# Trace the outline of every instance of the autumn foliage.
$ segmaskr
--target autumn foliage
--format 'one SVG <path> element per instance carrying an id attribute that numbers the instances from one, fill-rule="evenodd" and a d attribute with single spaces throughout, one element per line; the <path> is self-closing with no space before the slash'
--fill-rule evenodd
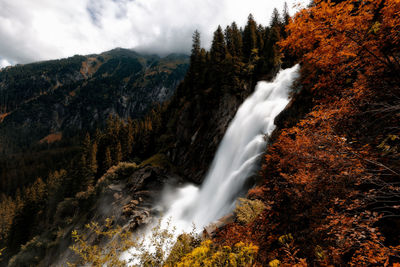
<path id="1" fill-rule="evenodd" d="M 281 130 L 274 143 L 269 148 L 266 154 L 262 172 L 264 183 L 249 192 L 249 197 L 261 199 L 267 206 L 261 217 L 248 225 L 230 224 L 216 236 L 220 242 L 225 243 L 242 238 L 259 246 L 258 262 L 263 263 L 268 262 L 282 266 L 332 265 L 339 266 L 387 266 L 400 262 L 399 225 L 400 221 L 399 154 L 398 149 L 400 98 L 400 0 L 359 1 L 349 0 L 344 1 L 316 1 L 309 8 L 301 10 L 286 27 L 288 37 L 280 43 L 281 49 L 302 63 L 301 87 L 313 96 L 313 110 L 298 120 L 295 126 Z M 292 239 L 286 242 L 280 242 L 280 237 L 291 234 Z"/>

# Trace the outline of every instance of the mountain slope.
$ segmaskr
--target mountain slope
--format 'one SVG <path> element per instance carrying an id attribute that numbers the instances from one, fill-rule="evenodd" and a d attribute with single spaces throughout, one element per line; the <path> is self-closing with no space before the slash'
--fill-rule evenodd
<path id="1" fill-rule="evenodd" d="M 18 191 L 13 197 L 4 199 L 4 205 L 12 203 L 19 207 L 13 212 L 5 211 L 3 237 L 3 242 L 7 247 L 5 261 L 10 260 L 16 267 L 21 262 L 41 263 L 45 266 L 57 259 L 53 256 L 65 252 L 70 255 L 67 248 L 71 243 L 71 229 L 83 229 L 85 224 L 92 220 L 102 222 L 107 213 L 99 217 L 93 215 L 108 209 L 111 202 L 116 204 L 114 212 L 123 216 L 116 218 L 118 224 L 140 225 L 159 216 L 160 211 L 154 205 L 161 195 L 161 191 L 166 183 L 175 186 L 180 183 L 189 181 L 200 183 L 212 159 L 216 149 L 230 121 L 241 103 L 254 89 L 255 83 L 260 79 L 270 79 L 279 68 L 280 61 L 276 46 L 283 23 L 278 22 L 270 27 L 259 27 L 250 15 L 246 29 L 257 35 L 247 35 L 241 32 L 235 23 L 228 27 L 239 41 L 235 44 L 225 44 L 222 29 L 218 29 L 210 52 L 200 48 L 192 53 L 190 66 L 184 80 L 178 87 L 170 102 L 150 112 L 144 117 L 134 121 L 112 118 L 103 129 L 91 133 L 82 138 L 77 153 L 67 165 L 61 166 L 57 172 L 51 172 L 42 179 L 32 179 L 22 192 L 21 203 Z M 99 67 L 92 75 L 110 82 L 109 86 L 120 83 L 129 83 L 128 79 L 108 79 L 107 69 L 118 64 L 111 61 L 109 67 Z M 92 98 L 98 98 L 100 103 L 107 107 L 113 107 L 113 103 L 107 101 L 102 90 L 92 90 Z M 109 202 L 96 205 L 104 191 L 110 191 Z M 134 204 L 127 206 L 129 212 L 123 213 L 125 203 L 119 203 L 128 199 L 134 200 Z M 158 81 L 157 76 L 149 76 L 148 82 L 153 83 Z M 67 98 L 80 96 L 82 90 L 75 90 L 74 95 Z M 179 60 L 176 55 L 165 58 L 168 60 Z M 25 249 L 20 249 L 20 244 L 30 243 Z M 87 97 L 87 103 L 91 107 L 91 98 Z M 85 73 L 92 73 L 89 66 Z M 88 88 L 84 81 L 81 88 Z M 35 191 L 34 197 L 26 197 Z M 8 114 L 4 122 L 12 116 Z M 245 46 L 240 42 L 243 37 Z M 124 118 L 124 113 L 120 113 L 120 117 Z"/>
<path id="2" fill-rule="evenodd" d="M 30 64 L 3 69 L 0 73 L 0 108 L 1 112 L 0 133 L 0 153 L 11 152 L 27 148 L 39 143 L 48 143 L 59 139 L 63 136 L 70 137 L 82 131 L 89 131 L 103 125 L 109 115 L 115 114 L 123 118 L 131 117 L 138 118 L 145 114 L 154 104 L 163 102 L 171 97 L 177 85 L 184 77 L 188 64 L 188 58 L 183 55 L 172 55 L 162 58 L 150 55 L 141 55 L 133 51 L 124 49 L 115 49 L 98 55 L 76 56 L 71 58 Z"/>

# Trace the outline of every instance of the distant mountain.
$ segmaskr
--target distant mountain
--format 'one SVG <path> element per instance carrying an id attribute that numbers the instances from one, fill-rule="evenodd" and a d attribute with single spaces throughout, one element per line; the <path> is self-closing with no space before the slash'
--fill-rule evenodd
<path id="1" fill-rule="evenodd" d="M 183 78 L 187 70 L 189 61 L 188 56 L 180 54 L 174 54 L 164 57 L 153 55 L 143 55 L 131 50 L 118 48 L 98 55 L 74 56 L 69 58 L 35 63 L 10 67 L 0 70 L 0 152 L 4 154 L 24 150 L 38 144 L 49 143 L 59 140 L 63 137 L 71 137 L 83 130 L 87 131 L 103 125 L 107 117 L 112 113 L 124 118 L 130 117 L 137 118 L 143 115 L 155 104 L 163 102 L 172 96 L 176 87 Z"/>

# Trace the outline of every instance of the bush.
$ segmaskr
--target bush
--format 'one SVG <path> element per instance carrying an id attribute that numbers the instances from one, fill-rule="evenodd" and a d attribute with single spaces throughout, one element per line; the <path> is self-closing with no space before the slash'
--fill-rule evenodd
<path id="1" fill-rule="evenodd" d="M 185 267 L 208 266 L 252 266 L 255 261 L 255 256 L 258 250 L 258 247 L 251 244 L 246 244 L 242 242 L 237 243 L 233 247 L 227 246 L 221 247 L 216 245 L 210 240 L 206 240 L 201 243 L 201 245 L 183 257 L 181 261 L 173 265 L 168 265 L 171 266 Z"/>
<path id="2" fill-rule="evenodd" d="M 111 167 L 98 181 L 98 186 L 101 185 L 107 184 L 112 181 L 117 180 L 121 180 L 129 177 L 138 167 L 136 163 L 122 162 L 118 163 L 120 164 Z"/>
<path id="3" fill-rule="evenodd" d="M 236 214 L 236 218 L 239 223 L 243 224 L 247 224 L 253 221 L 264 211 L 266 207 L 264 203 L 262 201 L 258 200 L 252 200 L 244 198 L 239 198 L 238 203 L 234 212 Z"/>
<path id="4" fill-rule="evenodd" d="M 200 238 L 193 232 L 189 234 L 185 233 L 180 235 L 172 248 L 170 252 L 167 260 L 165 264 L 167 266 L 174 266 L 174 264 L 178 262 L 187 254 L 200 245 Z"/>
<path id="5" fill-rule="evenodd" d="M 149 236 L 136 236 L 126 228 L 119 226 L 113 225 L 113 219 L 107 218 L 104 225 L 100 225 L 95 222 L 85 225 L 88 230 L 85 234 L 78 233 L 75 229 L 72 233 L 72 237 L 75 242 L 75 244 L 69 248 L 76 253 L 80 258 L 78 262 L 74 263 L 68 263 L 69 266 L 116 266 L 126 266 L 133 263 L 133 266 L 163 266 L 168 256 L 167 252 L 174 244 L 174 229 L 171 230 L 168 222 L 166 228 L 161 228 L 161 218 L 157 225 L 152 228 Z M 94 244 L 89 240 L 96 240 L 98 244 Z"/>
<path id="6" fill-rule="evenodd" d="M 195 229 L 190 233 L 182 233 L 175 242 L 175 229 L 167 222 L 166 227 L 161 228 L 161 218 L 157 225 L 152 228 L 150 234 L 145 237 L 141 236 L 134 238 L 134 236 L 128 229 L 113 225 L 113 219 L 106 219 L 104 226 L 98 224 L 93 222 L 85 226 L 89 230 L 86 234 L 81 234 L 76 231 L 71 232 L 75 243 L 71 248 L 80 258 L 78 262 L 72 264 L 68 263 L 69 266 L 79 266 L 83 265 L 96 266 L 124 266 L 128 265 L 139 266 L 163 266 L 167 267 L 178 266 L 252 266 L 255 261 L 255 257 L 259 248 L 252 244 L 246 244 L 242 242 L 237 243 L 233 247 L 227 246 L 222 247 L 214 243 L 210 240 L 206 240 L 200 243 L 200 237 L 195 233 Z M 98 244 L 92 244 L 90 240 L 97 240 Z"/>

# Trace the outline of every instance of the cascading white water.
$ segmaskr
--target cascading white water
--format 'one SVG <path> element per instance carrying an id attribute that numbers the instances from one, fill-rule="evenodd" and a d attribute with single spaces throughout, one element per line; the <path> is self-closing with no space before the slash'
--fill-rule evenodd
<path id="1" fill-rule="evenodd" d="M 241 105 L 229 126 L 218 149 L 208 173 L 201 188 L 191 185 L 187 186 L 167 195 L 165 201 L 170 204 L 165 217 L 170 218 L 173 225 L 177 227 L 178 231 L 190 231 L 193 224 L 200 230 L 212 222 L 222 217 L 233 210 L 237 198 L 242 190 L 247 178 L 252 175 L 266 146 L 267 137 L 275 129 L 274 119 L 285 107 L 289 101 L 289 91 L 293 82 L 299 75 L 299 64 L 291 68 L 280 71 L 274 81 L 270 82 L 261 81 L 257 85 L 254 93 Z"/>
<path id="2" fill-rule="evenodd" d="M 162 203 L 167 206 L 161 228 L 173 226 L 176 230 L 175 235 L 192 231 L 193 223 L 200 232 L 205 226 L 222 217 L 233 210 L 237 198 L 243 190 L 246 181 L 257 168 L 260 157 L 265 149 L 267 141 L 267 136 L 271 134 L 275 127 L 274 122 L 275 117 L 285 108 L 289 101 L 289 91 L 293 82 L 299 75 L 299 66 L 297 65 L 292 68 L 280 71 L 273 82 L 259 82 L 256 87 L 255 92 L 241 105 L 229 126 L 218 149 L 211 166 L 202 186 L 188 185 L 179 189 L 165 192 Z M 144 244 L 152 250 L 150 239 L 151 232 L 146 232 Z M 134 258 L 125 253 L 122 258 L 135 262 Z"/>

